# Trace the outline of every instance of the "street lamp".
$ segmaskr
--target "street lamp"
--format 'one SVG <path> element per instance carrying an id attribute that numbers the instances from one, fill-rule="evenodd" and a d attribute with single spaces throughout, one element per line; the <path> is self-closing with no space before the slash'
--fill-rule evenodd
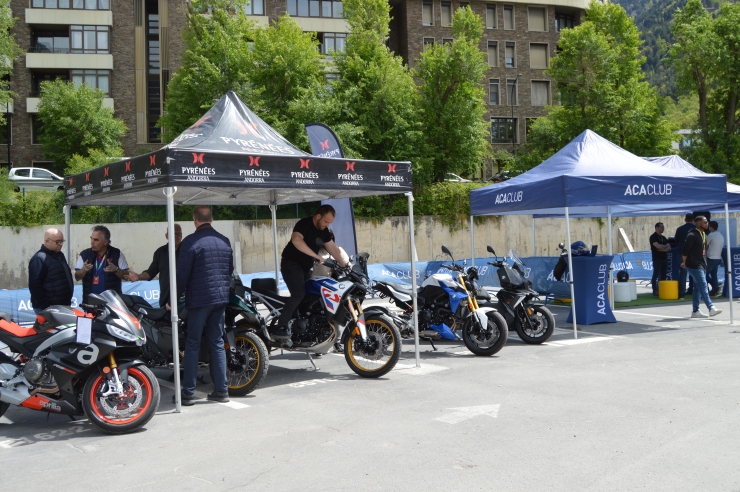
<path id="1" fill-rule="evenodd" d="M 511 116 L 513 132 L 513 152 L 515 153 L 516 140 L 516 136 L 518 127 L 514 122 L 514 92 L 517 88 L 518 78 L 523 75 L 520 72 L 516 77 L 514 83 L 512 87 L 511 92 L 509 99 L 511 104 L 512 112 Z"/>

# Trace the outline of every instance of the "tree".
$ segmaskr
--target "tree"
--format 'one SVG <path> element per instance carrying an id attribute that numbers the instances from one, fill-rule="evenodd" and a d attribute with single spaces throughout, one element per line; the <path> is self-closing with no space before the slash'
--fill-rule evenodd
<path id="1" fill-rule="evenodd" d="M 478 48 L 483 32 L 483 23 L 480 17 L 466 7 L 457 10 L 453 19 L 452 31 L 454 38 L 452 43 L 434 45 L 422 53 L 414 74 L 420 81 L 421 110 L 426 146 L 429 152 L 433 181 L 443 181 L 448 172 L 461 173 L 474 171 L 480 167 L 489 147 L 488 141 L 489 129 L 483 118 L 485 111 L 483 82 L 488 66 L 485 60 L 485 54 Z"/>
<path id="2" fill-rule="evenodd" d="M 8 63 L 0 62 L 0 78 L 5 80 L 12 75 L 13 69 L 13 64 L 23 53 L 19 46 L 15 43 L 15 37 L 12 30 L 16 20 L 13 16 L 10 6 L 10 0 L 0 0 L 0 61 L 4 60 Z M 4 106 L 11 101 L 14 94 L 10 91 L 8 84 L 0 84 L 0 106 Z M 0 113 L 0 122 L 5 121 L 5 115 Z"/>
<path id="3" fill-rule="evenodd" d="M 44 157 L 53 161 L 58 165 L 66 167 L 72 156 L 76 154 L 82 157 L 88 157 L 93 150 L 101 151 L 109 156 L 118 157 L 123 156 L 120 141 L 126 131 L 126 127 L 123 121 L 115 117 L 112 109 L 102 106 L 105 95 L 101 90 L 82 85 L 78 87 L 73 83 L 59 80 L 42 82 L 38 112 L 38 118 L 44 128 L 38 137 L 42 147 Z"/>

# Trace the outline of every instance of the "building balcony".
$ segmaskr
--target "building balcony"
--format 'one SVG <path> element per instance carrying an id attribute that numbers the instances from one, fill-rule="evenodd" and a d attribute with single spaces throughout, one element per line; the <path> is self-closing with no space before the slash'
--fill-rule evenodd
<path id="1" fill-rule="evenodd" d="M 349 25 L 346 19 L 315 17 L 292 17 L 304 32 L 320 32 L 343 33 L 349 33 Z"/>
<path id="2" fill-rule="evenodd" d="M 40 98 L 36 97 L 30 97 L 26 99 L 27 107 L 26 112 L 30 114 L 34 114 L 38 113 L 38 107 L 40 103 Z M 103 107 L 114 109 L 114 98 L 105 98 L 103 101 Z M 9 112 L 13 113 L 13 107 L 11 102 L 10 104 L 10 110 Z M 0 113 L 4 108 L 0 104 Z"/>
<path id="3" fill-rule="evenodd" d="M 111 10 L 47 9 L 25 9 L 25 23 L 31 25 L 83 25 L 112 26 L 113 17 Z"/>
<path id="4" fill-rule="evenodd" d="M 65 53 L 26 53 L 26 67 L 30 69 L 90 69 L 113 70 L 113 56 L 110 54 L 87 54 Z"/>
<path id="5" fill-rule="evenodd" d="M 269 17 L 267 16 L 253 15 L 247 15 L 248 19 L 255 23 L 257 26 L 261 27 L 265 27 L 269 26 Z"/>

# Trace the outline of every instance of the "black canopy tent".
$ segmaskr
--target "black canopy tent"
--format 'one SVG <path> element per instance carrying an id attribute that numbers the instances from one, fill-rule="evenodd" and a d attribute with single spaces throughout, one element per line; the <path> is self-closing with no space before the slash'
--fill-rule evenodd
<path id="1" fill-rule="evenodd" d="M 410 162 L 389 162 L 315 157 L 295 147 L 254 114 L 231 90 L 196 122 L 166 146 L 154 152 L 107 165 L 82 173 L 65 177 L 65 234 L 70 237 L 70 206 L 99 205 L 167 205 L 171 298 L 177 298 L 174 240 L 174 205 L 268 205 L 272 213 L 273 237 L 275 256 L 275 279 L 279 274 L 276 216 L 277 205 L 330 199 L 404 193 L 408 196 L 411 252 L 415 251 L 413 217 L 412 171 Z M 174 363 L 179 366 L 177 330 L 177 305 L 172 305 Z M 416 360 L 419 365 L 418 330 L 416 340 Z M 175 384 L 179 389 L 179 371 L 175 370 Z M 412 270 L 416 270 L 415 255 L 411 254 Z M 179 391 L 175 407 L 180 411 Z M 414 293 L 416 289 L 416 277 L 412 276 Z M 70 257 L 68 240 L 66 254 Z"/>

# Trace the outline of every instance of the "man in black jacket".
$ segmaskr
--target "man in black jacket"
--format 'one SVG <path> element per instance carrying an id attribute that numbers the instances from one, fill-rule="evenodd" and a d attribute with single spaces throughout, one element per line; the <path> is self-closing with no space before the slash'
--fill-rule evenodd
<path id="1" fill-rule="evenodd" d="M 61 251 L 64 241 L 63 233 L 57 229 L 51 228 L 44 233 L 44 242 L 39 251 L 34 254 L 29 263 L 29 289 L 33 308 L 36 313 L 52 305 L 71 305 L 73 294 L 73 281 L 71 271 L 65 256 Z"/>
<path id="2" fill-rule="evenodd" d="M 152 262 L 148 269 L 139 274 L 130 269 L 126 279 L 133 282 L 141 280 L 149 280 L 153 279 L 159 275 L 160 292 L 159 295 L 159 306 L 164 307 L 168 304 L 170 293 L 169 262 L 169 255 L 168 251 L 169 245 L 165 244 L 157 249 L 154 253 Z M 182 230 L 179 224 L 174 224 L 175 234 L 175 248 L 176 262 L 179 257 L 179 249 L 182 239 Z M 168 233 L 164 233 L 167 240 L 168 238 Z"/>
<path id="3" fill-rule="evenodd" d="M 691 230 L 695 229 L 694 220 L 694 215 L 690 213 L 685 215 L 685 224 L 677 228 L 676 232 L 674 236 L 679 253 L 682 253 L 687 236 Z M 687 272 L 685 268 L 681 267 L 679 275 L 679 299 L 681 299 L 687 294 L 692 293 L 692 282 L 690 279 L 689 291 L 686 290 Z"/>
<path id="4" fill-rule="evenodd" d="M 692 229 L 687 236 L 681 253 L 683 260 L 681 267 L 685 269 L 693 280 L 694 284 L 693 297 L 693 308 L 691 318 L 705 318 L 719 314 L 723 311 L 714 307 L 710 298 L 706 278 L 706 270 L 707 266 L 706 257 L 706 250 L 707 246 L 706 237 L 706 232 L 708 228 L 708 220 L 703 216 L 697 216 L 695 219 L 696 228 Z M 709 316 L 699 310 L 700 300 L 703 300 L 709 310 Z"/>

